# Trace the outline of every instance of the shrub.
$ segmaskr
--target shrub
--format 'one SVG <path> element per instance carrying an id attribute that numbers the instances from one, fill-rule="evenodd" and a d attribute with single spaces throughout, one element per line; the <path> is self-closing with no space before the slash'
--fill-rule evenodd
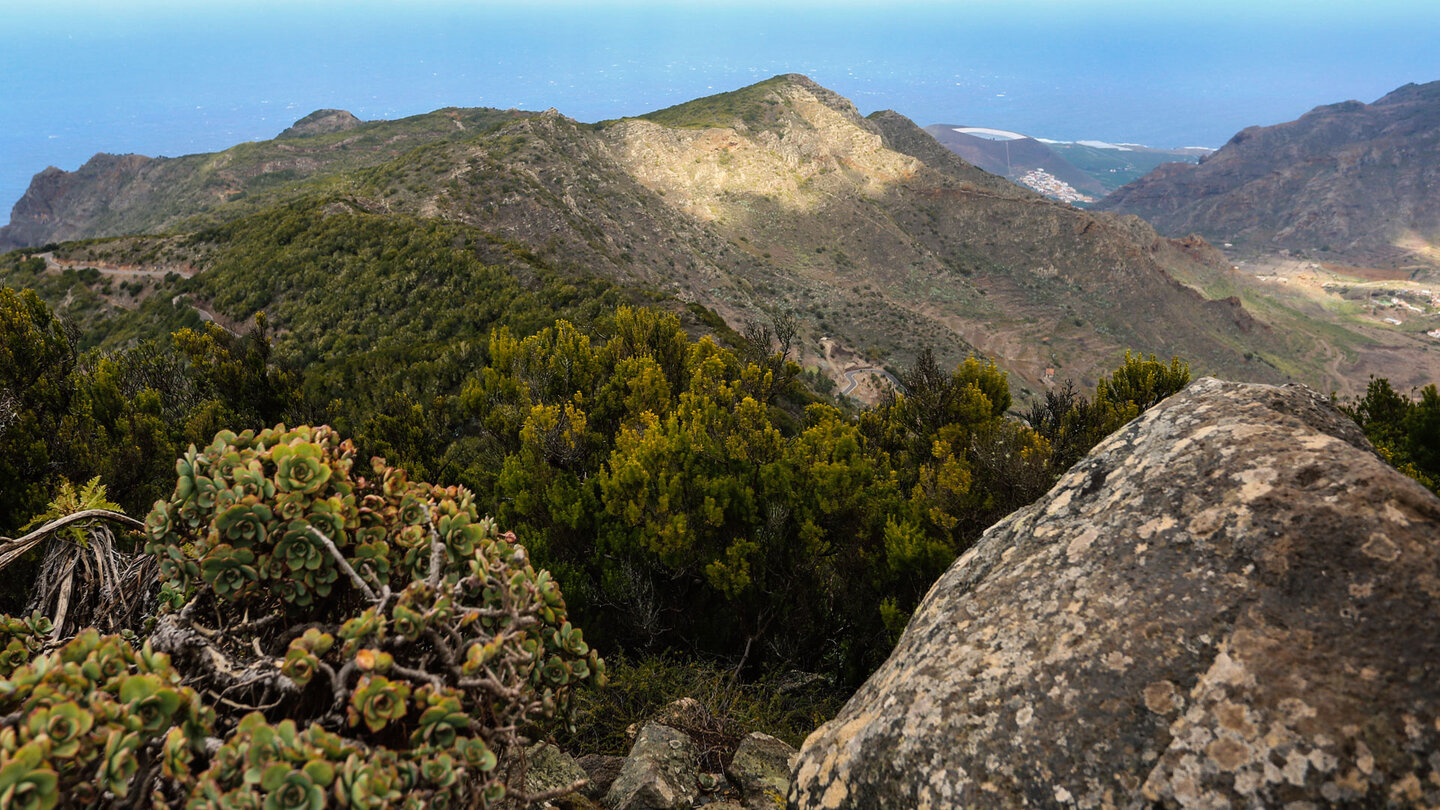
<path id="1" fill-rule="evenodd" d="M 0 807 L 48 810 L 58 802 L 138 806 L 143 801 L 195 810 L 320 810 L 332 801 L 345 808 L 488 806 L 507 794 L 503 756 L 540 725 L 567 718 L 577 684 L 604 678 L 604 664 L 567 618 L 564 598 L 547 571 L 533 569 L 525 548 L 478 514 L 469 491 L 409 481 L 403 471 L 374 458 L 367 477 L 356 473 L 353 446 L 327 427 L 255 431 L 221 433 L 203 450 L 190 449 L 179 461 L 171 498 L 158 502 L 146 520 L 146 551 L 159 559 L 160 607 L 143 648 L 89 628 L 59 651 L 31 659 L 49 627 L 45 619 L 0 619 L 0 662 L 14 670 L 0 684 L 0 716 L 22 718 L 0 730 Z"/>
<path id="2" fill-rule="evenodd" d="M 211 733 L 215 714 L 201 702 L 196 692 L 183 684 L 168 657 L 145 646 L 138 650 L 123 639 L 88 628 L 58 650 L 40 656 L 16 669 L 0 685 L 0 715 L 20 718 L 0 732 L 0 804 L 18 810 L 48 810 L 64 797 L 67 805 L 92 805 L 108 794 L 114 801 L 155 789 L 159 801 L 180 799 L 193 780 L 186 764 L 204 752 L 204 739 Z"/>

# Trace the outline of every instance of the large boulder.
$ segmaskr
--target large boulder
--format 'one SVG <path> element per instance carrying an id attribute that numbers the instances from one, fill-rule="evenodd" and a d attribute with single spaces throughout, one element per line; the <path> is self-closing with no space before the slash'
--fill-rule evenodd
<path id="1" fill-rule="evenodd" d="M 1357 428 L 1322 397 L 1300 386 L 1244 385 L 1203 378 L 1099 444 L 1042 499 L 993 526 L 932 588 L 890 658 L 835 717 L 802 746 L 790 800 L 793 807 L 1187 807 L 1436 806 L 1440 794 L 1440 500 L 1375 457 Z"/>

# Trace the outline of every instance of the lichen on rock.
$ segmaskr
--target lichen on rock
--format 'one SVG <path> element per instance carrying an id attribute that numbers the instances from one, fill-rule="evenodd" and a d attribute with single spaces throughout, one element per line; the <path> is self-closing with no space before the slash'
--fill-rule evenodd
<path id="1" fill-rule="evenodd" d="M 802 747 L 790 799 L 792 807 L 1252 807 L 1289 805 L 1435 806 L 1440 795 L 1440 638 L 1432 629 L 1440 604 L 1440 500 L 1375 457 L 1359 430 L 1324 398 L 1301 386 L 1248 385 L 1202 379 L 1114 434 L 1065 475 L 1045 498 L 996 524 L 931 589 L 892 655 L 834 720 L 817 730 Z"/>

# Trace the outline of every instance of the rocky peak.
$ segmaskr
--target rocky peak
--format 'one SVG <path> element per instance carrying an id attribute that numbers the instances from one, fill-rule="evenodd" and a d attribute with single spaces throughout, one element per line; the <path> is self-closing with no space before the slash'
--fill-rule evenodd
<path id="1" fill-rule="evenodd" d="M 1387 106 L 1403 104 L 1424 103 L 1435 103 L 1440 100 L 1440 80 L 1423 84 L 1409 83 L 1393 91 L 1375 102 L 1374 106 Z"/>
<path id="2" fill-rule="evenodd" d="M 120 194 L 131 179 L 162 159 L 133 154 L 118 155 L 106 153 L 98 153 L 72 173 L 52 166 L 36 174 L 27 190 L 12 208 L 10 224 L 0 229 L 0 251 L 76 238 L 84 233 L 78 222 L 103 214 L 109 201 Z"/>
<path id="3" fill-rule="evenodd" d="M 778 77 L 735 91 L 701 99 L 607 127 L 606 133 L 620 163 L 648 188 L 663 191 L 691 214 L 709 222 L 721 218 L 742 198 L 766 198 L 788 209 L 807 209 L 836 194 L 877 193 L 921 169 L 921 161 L 887 148 L 877 126 L 861 117 L 850 102 L 797 73 Z"/>
<path id="4" fill-rule="evenodd" d="M 1432 629 L 1440 600 L 1440 499 L 1378 459 L 1355 425 L 1324 398 L 1305 387 L 1241 384 L 1201 379 L 1102 442 L 1042 499 L 999 522 L 933 586 L 891 656 L 835 718 L 808 738 L 800 753 L 790 806 L 799 808 L 1056 806 L 1092 808 L 1181 807 L 1433 806 L 1440 801 L 1440 639 Z"/>
<path id="5" fill-rule="evenodd" d="M 320 109 L 307 115 L 279 134 L 277 138 L 294 138 L 328 134 L 349 130 L 361 125 L 363 122 L 347 111 L 336 109 Z"/>
<path id="6" fill-rule="evenodd" d="M 776 77 L 784 86 L 801 90 L 816 100 L 856 122 L 862 121 L 862 116 L 851 100 L 819 84 L 804 74 L 793 73 L 780 75 Z"/>

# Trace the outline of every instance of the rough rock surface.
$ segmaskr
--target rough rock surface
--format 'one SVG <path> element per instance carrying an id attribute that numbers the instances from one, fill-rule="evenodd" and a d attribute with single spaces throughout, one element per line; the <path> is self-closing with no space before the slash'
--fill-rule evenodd
<path id="1" fill-rule="evenodd" d="M 675 729 L 652 722 L 642 728 L 618 776 L 605 797 L 605 804 L 612 810 L 679 810 L 690 807 L 698 793 L 698 750 L 689 736 Z"/>
<path id="2" fill-rule="evenodd" d="M 295 122 L 292 126 L 283 131 L 277 138 L 291 138 L 327 134 L 344 131 L 360 126 L 363 122 L 347 111 L 335 109 L 321 109 L 311 113 Z"/>
<path id="3" fill-rule="evenodd" d="M 618 776 L 625 761 L 624 757 L 590 754 L 579 758 L 576 762 L 587 773 L 588 785 L 581 791 L 587 796 L 594 799 L 600 799 L 606 794 Z"/>
<path id="4" fill-rule="evenodd" d="M 1309 388 L 1237 384 L 1203 378 L 1110 437 L 1065 475 L 1045 498 L 998 523 L 938 581 L 918 610 L 893 654 L 832 721 L 811 735 L 799 754 L 792 807 L 1214 807 L 1433 806 L 1440 802 L 1440 549 L 1440 500 L 1378 459 L 1352 423 Z"/>
<path id="5" fill-rule="evenodd" d="M 796 752 L 791 746 L 772 736 L 756 732 L 748 735 L 741 741 L 725 774 L 740 792 L 746 807 L 755 810 L 783 808 L 790 787 L 792 762 Z"/>
<path id="6" fill-rule="evenodd" d="M 579 781 L 588 779 L 587 773 L 567 754 L 553 744 L 541 742 L 527 749 L 525 753 L 527 767 L 524 778 L 524 791 L 532 795 L 555 789 L 565 788 Z"/>

